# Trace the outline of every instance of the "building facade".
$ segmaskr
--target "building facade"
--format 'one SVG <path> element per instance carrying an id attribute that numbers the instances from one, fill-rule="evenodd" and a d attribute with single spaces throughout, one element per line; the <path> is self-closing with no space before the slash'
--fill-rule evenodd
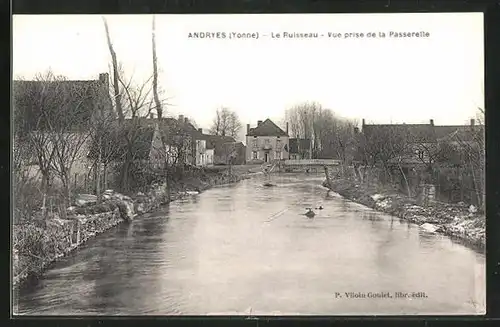
<path id="1" fill-rule="evenodd" d="M 247 124 L 246 145 L 246 162 L 251 163 L 257 163 L 270 162 L 274 160 L 289 159 L 289 145 L 288 124 L 287 122 L 286 132 L 269 119 L 264 120 L 266 121 L 258 121 L 256 127 L 250 129 L 250 124 Z"/>

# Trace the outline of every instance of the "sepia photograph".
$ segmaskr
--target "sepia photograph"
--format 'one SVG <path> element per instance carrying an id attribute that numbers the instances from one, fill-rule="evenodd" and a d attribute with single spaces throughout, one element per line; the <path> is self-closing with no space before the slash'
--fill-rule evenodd
<path id="1" fill-rule="evenodd" d="M 12 218 L 11 253 L 12 311 L 14 316 L 155 316 L 386 315 L 482 315 L 486 313 L 484 22 L 483 13 L 466 13 L 173 15 L 14 15 L 12 19 Z"/>

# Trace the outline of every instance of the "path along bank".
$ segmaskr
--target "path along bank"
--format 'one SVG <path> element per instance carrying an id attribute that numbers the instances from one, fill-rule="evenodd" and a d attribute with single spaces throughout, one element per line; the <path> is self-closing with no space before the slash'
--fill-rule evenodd
<path id="1" fill-rule="evenodd" d="M 170 196 L 167 196 L 167 189 L 164 184 L 152 184 L 147 192 L 139 192 L 132 196 L 127 196 L 110 190 L 104 191 L 102 204 L 95 204 L 96 197 L 92 195 L 81 195 L 77 198 L 75 206 L 68 208 L 66 219 L 61 219 L 57 214 L 53 214 L 47 219 L 34 219 L 30 223 L 13 226 L 13 261 L 12 270 L 14 287 L 17 287 L 29 280 L 37 278 L 56 260 L 72 252 L 88 240 L 118 224 L 135 219 L 140 219 L 141 215 L 151 212 L 168 203 L 189 195 L 197 194 L 214 186 L 238 182 L 249 177 L 251 172 L 230 172 L 223 169 L 205 172 L 198 176 L 179 181 L 170 187 Z"/>
<path id="2" fill-rule="evenodd" d="M 381 212 L 389 214 L 419 225 L 424 231 L 443 234 L 460 241 L 465 245 L 480 251 L 485 250 L 485 216 L 477 212 L 473 206 L 469 206 L 463 203 L 453 204 L 432 201 L 425 205 L 418 204 L 417 200 L 400 194 L 394 191 L 389 191 L 381 186 L 367 186 L 353 180 L 347 179 L 332 179 L 328 178 L 322 185 L 346 198 Z"/>

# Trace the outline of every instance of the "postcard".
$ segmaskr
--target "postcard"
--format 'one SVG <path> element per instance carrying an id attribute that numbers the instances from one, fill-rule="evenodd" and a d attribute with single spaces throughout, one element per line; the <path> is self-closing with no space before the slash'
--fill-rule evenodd
<path id="1" fill-rule="evenodd" d="M 401 13 L 395 14 L 79 15 L 13 15 L 13 190 L 12 267 L 13 309 L 14 315 L 120 315 L 298 315 L 485 315 L 485 234 L 484 37 L 482 13 Z"/>

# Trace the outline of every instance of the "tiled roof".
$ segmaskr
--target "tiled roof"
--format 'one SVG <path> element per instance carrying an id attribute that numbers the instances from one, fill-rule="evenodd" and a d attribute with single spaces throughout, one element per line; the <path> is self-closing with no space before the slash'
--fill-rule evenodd
<path id="1" fill-rule="evenodd" d="M 222 148 L 224 143 L 231 143 L 236 142 L 234 138 L 229 136 L 225 136 L 213 135 L 202 134 L 202 139 L 206 140 L 206 148 L 209 149 L 217 149 Z"/>
<path id="2" fill-rule="evenodd" d="M 439 126 L 428 124 L 393 124 L 377 125 L 364 125 L 362 133 L 364 134 L 367 139 L 374 140 L 378 138 L 385 139 L 389 137 L 403 139 L 408 142 L 413 142 L 418 143 L 423 142 L 428 143 L 432 143 L 440 141 L 453 140 L 470 141 L 479 133 L 484 133 L 484 125 L 459 125 Z"/>
<path id="3" fill-rule="evenodd" d="M 128 139 L 133 141 L 133 147 L 134 159 L 140 159 L 144 160 L 148 159 L 152 144 L 155 129 L 158 124 L 166 137 L 165 140 L 168 144 L 174 144 L 174 137 L 178 136 L 183 137 L 192 137 L 196 139 L 203 139 L 202 135 L 192 124 L 188 123 L 182 122 L 175 118 L 165 117 L 160 120 L 156 118 L 139 117 L 132 119 L 125 119 L 123 126 L 114 128 L 113 131 L 108 132 L 109 140 L 108 145 L 104 144 L 102 148 L 105 153 L 110 153 L 114 161 L 124 157 L 127 152 L 127 139 L 125 135 L 129 135 Z M 97 143 L 93 143 L 89 156 L 94 159 L 97 154 Z"/>
<path id="4" fill-rule="evenodd" d="M 401 137 L 411 142 L 435 142 L 436 138 L 433 126 L 429 124 L 387 124 L 383 125 L 364 125 L 362 131 L 366 138 L 372 139 L 376 139 L 378 137 L 387 137 L 392 136 L 397 137 Z"/>
<path id="5" fill-rule="evenodd" d="M 455 138 L 463 141 L 470 140 L 474 135 L 474 133 L 484 133 L 484 125 L 476 125 L 472 126 L 468 125 L 461 125 L 459 126 L 435 126 L 436 139 L 441 140 L 445 140 Z"/>
<path id="6" fill-rule="evenodd" d="M 75 81 L 21 81 L 17 80 L 13 82 L 13 101 L 14 115 L 16 122 L 16 127 L 25 132 L 34 131 L 54 130 L 54 129 L 74 131 L 79 130 L 87 130 L 93 116 L 99 105 L 112 112 L 112 104 L 107 89 L 107 85 L 99 80 Z"/>
<path id="7" fill-rule="evenodd" d="M 273 122 L 269 119 L 267 119 L 258 126 L 254 128 L 250 128 L 249 132 L 248 132 L 247 136 L 288 136 L 288 134 L 279 127 Z"/>

